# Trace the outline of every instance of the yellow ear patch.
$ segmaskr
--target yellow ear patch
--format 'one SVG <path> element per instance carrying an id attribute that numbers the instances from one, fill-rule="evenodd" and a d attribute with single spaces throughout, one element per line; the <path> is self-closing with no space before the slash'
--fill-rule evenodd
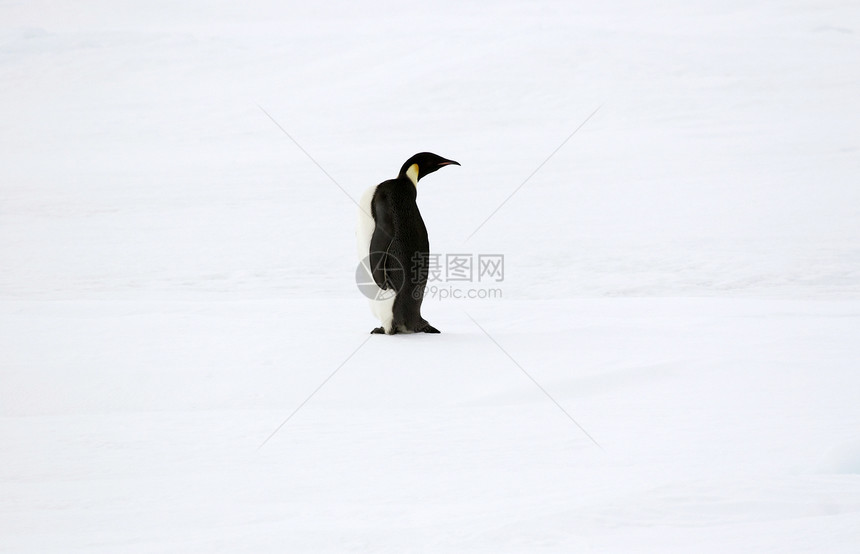
<path id="1" fill-rule="evenodd" d="M 406 173 L 407 177 L 413 182 L 413 185 L 417 186 L 418 179 L 419 175 L 419 168 L 418 164 L 412 164 L 408 169 Z"/>

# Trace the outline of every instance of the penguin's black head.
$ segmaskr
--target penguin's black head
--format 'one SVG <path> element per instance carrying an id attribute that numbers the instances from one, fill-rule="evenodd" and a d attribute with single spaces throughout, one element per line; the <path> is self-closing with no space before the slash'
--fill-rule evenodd
<path id="1" fill-rule="evenodd" d="M 405 162 L 400 170 L 399 177 L 408 177 L 415 185 L 423 177 L 447 165 L 460 165 L 458 162 L 446 159 L 433 153 L 423 152 L 414 155 Z"/>

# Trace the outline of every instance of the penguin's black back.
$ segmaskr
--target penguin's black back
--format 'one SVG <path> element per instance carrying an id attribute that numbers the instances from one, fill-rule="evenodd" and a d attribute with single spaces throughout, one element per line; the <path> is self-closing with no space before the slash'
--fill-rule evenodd
<path id="1" fill-rule="evenodd" d="M 397 292 L 393 309 L 394 325 L 413 331 L 419 330 L 423 321 L 419 312 L 428 276 L 429 239 L 425 225 L 416 203 L 417 191 L 415 185 L 406 177 L 402 176 L 395 179 L 385 181 L 378 185 L 371 203 L 371 214 L 376 224 L 370 246 L 370 260 L 374 279 L 380 288 Z"/>

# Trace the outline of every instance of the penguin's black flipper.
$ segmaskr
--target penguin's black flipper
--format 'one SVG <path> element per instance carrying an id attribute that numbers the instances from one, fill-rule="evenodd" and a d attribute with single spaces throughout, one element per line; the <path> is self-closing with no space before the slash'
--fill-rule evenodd
<path id="1" fill-rule="evenodd" d="M 389 288 L 386 283 L 385 272 L 385 267 L 387 255 L 385 254 L 385 250 L 375 250 L 371 244 L 371 250 L 369 256 L 370 266 L 373 278 L 378 287 L 384 290 Z"/>
<path id="2" fill-rule="evenodd" d="M 399 269 L 397 262 L 390 254 L 390 248 L 394 238 L 394 227 L 386 194 L 379 190 L 373 199 L 372 208 L 375 221 L 375 227 L 370 243 L 369 261 L 373 278 L 378 287 L 384 290 L 392 289 L 399 290 L 399 283 L 393 282 L 393 273 Z"/>

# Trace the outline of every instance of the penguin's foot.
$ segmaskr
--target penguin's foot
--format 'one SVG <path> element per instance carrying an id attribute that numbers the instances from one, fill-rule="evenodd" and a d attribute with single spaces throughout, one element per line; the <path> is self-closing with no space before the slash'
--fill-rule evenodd
<path id="1" fill-rule="evenodd" d="M 384 327 L 377 327 L 372 330 L 370 334 L 385 334 L 385 332 Z"/>

